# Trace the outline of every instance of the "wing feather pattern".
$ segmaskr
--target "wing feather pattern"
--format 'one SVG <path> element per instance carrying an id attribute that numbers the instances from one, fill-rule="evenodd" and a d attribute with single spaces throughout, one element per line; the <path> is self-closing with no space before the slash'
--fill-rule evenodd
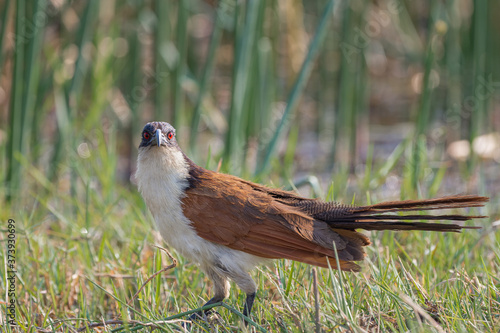
<path id="1" fill-rule="evenodd" d="M 189 185 L 182 200 L 185 215 L 191 222 L 199 236 L 209 241 L 265 258 L 284 258 L 324 267 L 337 267 L 334 249 L 338 251 L 339 265 L 342 270 L 357 271 L 360 267 L 351 261 L 361 261 L 365 255 L 363 247 L 370 244 L 370 240 L 355 229 L 378 230 L 409 230 L 458 231 L 465 228 L 476 228 L 457 224 L 433 223 L 418 222 L 421 220 L 441 220 L 464 221 L 483 216 L 453 215 L 407 215 L 393 214 L 419 210 L 427 211 L 442 209 L 451 209 L 483 206 L 489 198 L 474 196 L 455 196 L 426 200 L 395 201 L 359 207 L 301 197 L 294 193 L 270 188 L 240 179 L 234 176 L 218 173 L 203 169 L 190 161 L 190 174 Z"/>
<path id="2" fill-rule="evenodd" d="M 355 232 L 343 230 L 342 236 L 322 221 L 318 221 L 303 212 L 298 208 L 287 205 L 265 192 L 253 189 L 251 183 L 243 182 L 233 176 L 204 171 L 196 175 L 196 185 L 188 188 L 182 201 L 185 215 L 192 223 L 198 235 L 206 240 L 261 257 L 273 259 L 284 258 L 324 267 L 337 267 L 332 243 L 335 242 L 338 253 L 341 269 L 355 271 L 359 270 L 359 266 L 349 261 L 363 259 L 364 253 L 360 247 L 369 243 L 368 239 Z"/>

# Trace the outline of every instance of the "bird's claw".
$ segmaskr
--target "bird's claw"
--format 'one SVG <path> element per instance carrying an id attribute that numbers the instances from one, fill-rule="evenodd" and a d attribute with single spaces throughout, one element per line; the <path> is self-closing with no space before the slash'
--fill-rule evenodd
<path id="1" fill-rule="evenodd" d="M 202 311 L 196 312 L 189 316 L 189 320 L 191 321 L 198 320 L 205 320 L 205 321 L 210 318 L 207 317 L 215 315 L 219 317 L 221 317 L 221 316 L 216 310 L 210 309 L 204 312 Z"/>

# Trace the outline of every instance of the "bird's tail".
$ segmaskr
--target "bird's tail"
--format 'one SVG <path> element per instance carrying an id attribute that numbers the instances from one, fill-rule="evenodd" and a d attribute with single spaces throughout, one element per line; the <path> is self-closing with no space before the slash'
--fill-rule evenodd
<path id="1" fill-rule="evenodd" d="M 476 207 L 482 207 L 490 198 L 468 195 L 466 196 L 452 196 L 433 199 L 421 200 L 412 200 L 385 202 L 368 206 L 354 207 L 344 206 L 340 209 L 328 212 L 324 211 L 318 214 L 328 218 L 324 220 L 334 228 L 345 229 L 386 230 L 422 230 L 448 232 L 456 232 L 462 229 L 475 229 L 479 227 L 464 226 L 457 224 L 431 223 L 421 222 L 402 222 L 405 221 L 434 221 L 438 220 L 443 221 L 465 221 L 476 218 L 483 218 L 487 216 L 475 216 L 458 214 L 446 215 L 412 214 L 399 214 L 408 212 L 423 211 L 463 208 Z"/>
<path id="2" fill-rule="evenodd" d="M 477 207 L 482 207 L 490 199 L 486 197 L 472 196 L 452 196 L 434 199 L 422 200 L 412 200 L 385 202 L 373 205 L 356 207 L 330 202 L 326 203 L 314 200 L 294 202 L 294 205 L 313 218 L 327 223 L 335 234 L 341 238 L 335 241 L 337 254 L 340 261 L 336 263 L 335 254 L 326 253 L 326 257 L 314 257 L 316 261 L 309 258 L 294 259 L 323 267 L 330 265 L 348 271 L 359 271 L 360 267 L 353 262 L 363 260 L 365 254 L 363 247 L 369 245 L 370 241 L 366 235 L 356 231 L 356 229 L 375 230 L 419 230 L 449 232 L 457 232 L 463 229 L 475 229 L 479 227 L 464 226 L 454 223 L 421 222 L 425 221 L 463 221 L 486 216 L 477 216 L 458 214 L 441 215 L 437 214 L 433 215 L 428 214 L 429 211 L 438 210 Z M 326 251 L 332 249 L 326 246 Z M 417 211 L 426 213 L 416 214 Z"/>

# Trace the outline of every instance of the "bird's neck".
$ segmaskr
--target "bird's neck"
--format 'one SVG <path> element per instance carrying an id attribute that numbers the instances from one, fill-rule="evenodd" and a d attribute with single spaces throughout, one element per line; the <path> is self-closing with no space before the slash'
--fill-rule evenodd
<path id="1" fill-rule="evenodd" d="M 148 203 L 154 201 L 159 188 L 163 191 L 169 191 L 168 196 L 180 200 L 186 187 L 188 186 L 189 169 L 189 165 L 185 159 L 181 150 L 170 150 L 154 147 L 139 150 L 136 176 L 139 190 Z"/>

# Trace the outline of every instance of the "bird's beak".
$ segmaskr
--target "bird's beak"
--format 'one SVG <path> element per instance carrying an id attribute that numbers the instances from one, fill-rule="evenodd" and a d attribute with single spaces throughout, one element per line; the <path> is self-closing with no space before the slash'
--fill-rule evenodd
<path id="1" fill-rule="evenodd" d="M 163 134 L 161 130 L 159 129 L 157 129 L 156 132 L 155 137 L 156 135 L 156 142 L 158 147 L 160 147 L 162 145 L 163 139 Z"/>

